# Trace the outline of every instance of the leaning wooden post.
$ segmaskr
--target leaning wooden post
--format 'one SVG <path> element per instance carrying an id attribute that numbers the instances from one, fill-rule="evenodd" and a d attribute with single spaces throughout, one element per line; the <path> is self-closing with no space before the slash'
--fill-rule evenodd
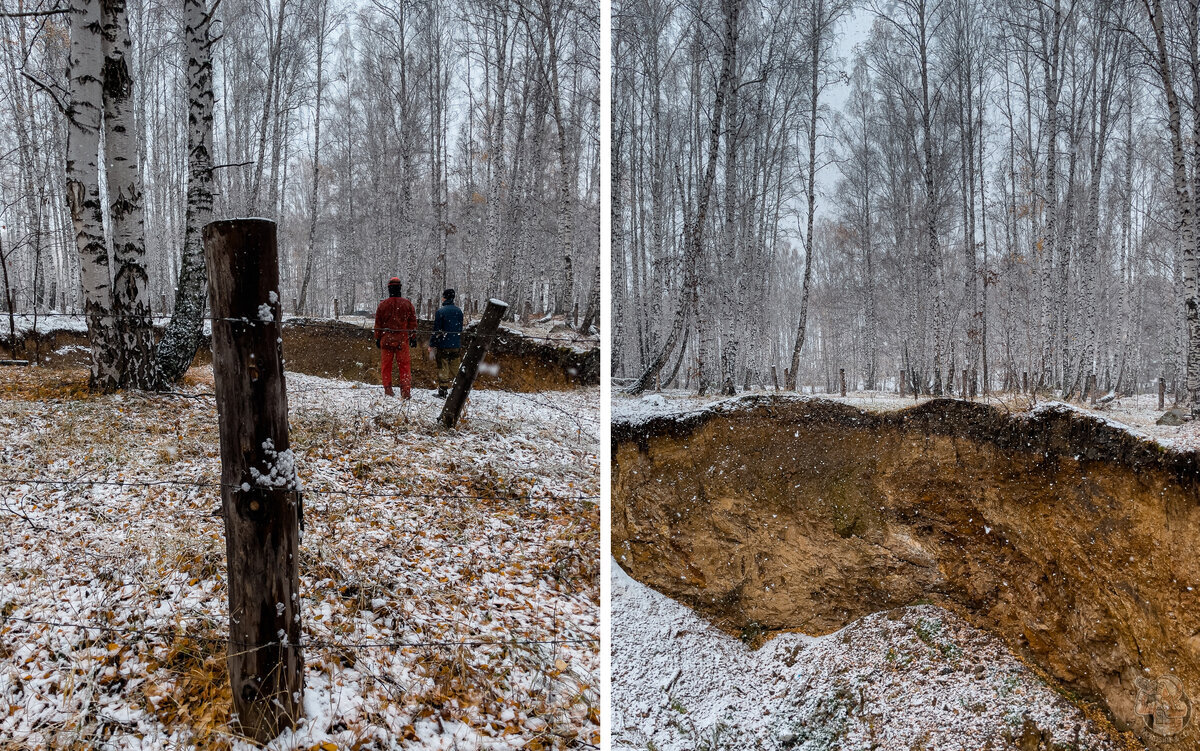
<path id="1" fill-rule="evenodd" d="M 439 418 L 441 423 L 448 428 L 455 427 L 464 403 L 476 377 L 479 364 L 487 350 L 503 316 L 508 308 L 508 303 L 495 299 L 489 299 L 483 314 L 472 335 L 471 343 L 464 355 L 459 369 L 455 377 L 452 388 Z"/>
<path id="2" fill-rule="evenodd" d="M 1158 410 L 1165 410 L 1165 402 L 1166 384 L 1165 377 L 1160 376 L 1158 379 Z"/>
<path id="3" fill-rule="evenodd" d="M 777 370 L 776 365 L 772 364 L 771 367 L 771 371 L 774 389 L 777 393 L 779 390 L 779 384 L 777 374 Z"/>
<path id="4" fill-rule="evenodd" d="M 334 319 L 337 320 L 340 318 L 339 299 L 335 297 L 333 303 Z"/>
<path id="5" fill-rule="evenodd" d="M 846 395 L 846 386 L 845 369 L 839 369 L 840 391 L 840 396 L 845 397 Z"/>
<path id="6" fill-rule="evenodd" d="M 213 317 L 212 352 L 220 440 L 222 512 L 226 534 L 230 629 L 228 661 L 236 730 L 259 742 L 267 742 L 294 725 L 303 713 L 303 670 L 298 573 L 298 480 L 288 434 L 288 414 L 281 348 L 281 314 L 275 223 L 261 218 L 210 222 L 203 231 Z"/>

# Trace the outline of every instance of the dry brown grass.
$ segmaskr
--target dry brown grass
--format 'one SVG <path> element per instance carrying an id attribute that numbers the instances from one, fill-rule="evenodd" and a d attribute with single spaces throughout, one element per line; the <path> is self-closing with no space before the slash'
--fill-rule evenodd
<path id="1" fill-rule="evenodd" d="M 50 370 L 42 367 L 6 367 L 0 371 L 0 400 L 23 401 L 86 400 L 95 396 L 88 388 L 88 373 L 86 369 L 76 368 Z"/>
<path id="2" fill-rule="evenodd" d="M 199 748 L 224 751 L 230 748 L 233 738 L 229 733 L 229 711 L 232 699 L 227 667 L 225 645 L 221 642 L 183 636 L 168 644 L 164 657 L 151 661 L 147 672 L 150 680 L 143 692 L 147 707 L 163 725 L 169 728 L 186 727 L 194 733 L 193 741 Z"/>

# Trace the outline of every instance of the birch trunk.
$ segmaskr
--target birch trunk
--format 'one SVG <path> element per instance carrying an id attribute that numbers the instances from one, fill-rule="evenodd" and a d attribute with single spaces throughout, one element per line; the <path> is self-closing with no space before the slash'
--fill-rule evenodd
<path id="1" fill-rule="evenodd" d="M 161 380 L 165 384 L 178 382 L 192 363 L 203 337 L 203 321 L 208 292 L 207 269 L 201 232 L 213 217 L 213 180 L 212 163 L 214 107 L 213 72 L 210 30 L 212 17 L 205 0 L 184 0 L 188 92 L 188 160 L 187 199 L 183 246 L 171 320 L 157 348 L 157 360 Z"/>
<path id="2" fill-rule="evenodd" d="M 1147 0 L 1145 5 L 1155 38 L 1155 70 L 1160 79 L 1166 99 L 1172 158 L 1172 176 L 1179 216 L 1179 237 L 1182 259 L 1184 311 L 1188 334 L 1187 387 L 1192 414 L 1200 413 L 1200 358 L 1194 354 L 1200 342 L 1200 298 L 1196 265 L 1198 260 L 1194 229 L 1194 208 L 1187 172 L 1187 157 L 1184 149 L 1181 107 L 1174 85 L 1174 77 L 1167 45 L 1161 0 Z"/>
<path id="3" fill-rule="evenodd" d="M 721 73 L 717 85 L 709 131 L 707 164 L 699 188 L 696 214 L 686 221 L 686 244 L 683 289 L 666 341 L 657 355 L 638 379 L 627 391 L 631 394 L 640 394 L 653 384 L 672 353 L 681 341 L 690 310 L 694 306 L 697 293 L 697 268 L 703 248 L 703 235 L 713 183 L 715 178 L 725 102 L 733 72 L 733 56 L 738 40 L 741 0 L 721 0 L 724 22 L 724 34 Z"/>
<path id="4" fill-rule="evenodd" d="M 68 130 L 66 164 L 67 194 L 74 230 L 75 243 L 80 259 L 80 275 L 91 353 L 89 377 L 89 388 L 104 392 L 115 391 L 120 385 L 120 358 L 118 333 L 113 315 L 109 258 L 104 235 L 103 212 L 99 191 L 99 154 L 101 113 L 103 98 L 101 75 L 103 59 L 101 40 L 101 12 L 99 0 L 72 0 L 70 16 L 71 34 L 69 71 L 70 102 L 67 112 Z"/>
<path id="5" fill-rule="evenodd" d="M 812 262 L 814 250 L 813 235 L 815 211 L 815 184 L 818 118 L 819 114 L 820 37 L 817 20 L 814 16 L 814 32 L 810 41 L 812 47 L 811 54 L 810 111 L 808 141 L 808 169 L 806 177 L 807 211 L 807 222 L 804 240 L 805 250 L 805 263 L 802 287 L 799 320 L 788 373 L 785 382 L 785 388 L 790 391 L 796 388 L 801 352 L 805 342 L 812 273 Z"/>
<path id="6" fill-rule="evenodd" d="M 322 0 L 319 11 L 316 47 L 316 98 L 314 114 L 314 143 L 308 236 L 308 245 L 299 297 L 299 309 L 307 314 L 308 308 L 308 293 L 312 278 L 316 248 L 316 236 L 319 208 L 320 172 L 321 122 L 323 87 L 323 65 L 325 38 L 327 33 L 328 1 Z"/>
<path id="7" fill-rule="evenodd" d="M 112 297 L 120 340 L 120 386 L 151 390 L 157 386 L 146 261 L 142 180 L 138 164 L 137 133 L 131 99 L 133 85 L 128 58 L 131 47 L 126 0 L 101 0 L 102 21 L 103 79 L 106 172 L 110 230 L 113 250 Z"/>
<path id="8" fill-rule="evenodd" d="M 1044 198 L 1046 218 L 1041 239 L 1039 243 L 1041 276 L 1041 308 L 1040 323 L 1041 359 L 1038 385 L 1049 388 L 1053 382 L 1053 365 L 1055 361 L 1054 334 L 1052 323 L 1052 311 L 1054 295 L 1053 268 L 1056 257 L 1058 205 L 1057 172 L 1059 40 L 1060 42 L 1061 5 L 1059 0 L 1052 5 L 1053 19 L 1050 32 L 1051 36 L 1045 62 L 1048 140 Z"/>

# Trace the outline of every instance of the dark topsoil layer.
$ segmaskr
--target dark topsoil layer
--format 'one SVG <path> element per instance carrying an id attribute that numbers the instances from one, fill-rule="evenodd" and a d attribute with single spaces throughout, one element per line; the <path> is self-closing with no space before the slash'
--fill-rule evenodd
<path id="1" fill-rule="evenodd" d="M 613 420 L 612 427 L 612 446 L 635 441 L 644 451 L 649 440 L 661 436 L 685 438 L 710 421 L 735 414 L 767 420 L 778 420 L 788 426 L 823 425 L 869 430 L 896 429 L 924 434 L 963 438 L 988 443 L 1000 450 L 1041 453 L 1048 458 L 1066 457 L 1076 460 L 1117 462 L 1132 470 L 1152 468 L 1169 472 L 1190 483 L 1200 478 L 1200 453 L 1179 451 L 1093 416 L 1063 406 L 1018 414 L 991 404 L 944 398 L 929 400 L 901 410 L 872 412 L 839 402 L 817 398 L 752 395 L 704 409 L 673 415 L 656 416 L 642 421 Z"/>

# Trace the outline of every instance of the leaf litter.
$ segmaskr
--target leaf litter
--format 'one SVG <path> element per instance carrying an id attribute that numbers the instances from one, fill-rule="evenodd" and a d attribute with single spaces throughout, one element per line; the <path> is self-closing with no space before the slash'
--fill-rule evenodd
<path id="1" fill-rule="evenodd" d="M 289 373 L 290 442 L 305 495 L 300 567 L 305 669 L 304 721 L 272 742 L 270 748 L 550 749 L 598 743 L 599 389 L 529 394 L 477 390 L 459 429 L 448 433 L 435 424 L 443 402 L 422 390 L 407 404 L 361 384 Z M 210 368 L 197 368 L 176 397 L 130 393 L 98 396 L 62 384 L 62 372 L 24 371 L 0 393 L 0 537 L 6 565 L 0 573 L 0 748 L 245 749 L 251 744 L 230 734 L 225 642 L 228 632 L 224 534 L 219 509 L 219 453 Z M 41 484 L 28 481 L 49 477 L 97 484 Z"/>

